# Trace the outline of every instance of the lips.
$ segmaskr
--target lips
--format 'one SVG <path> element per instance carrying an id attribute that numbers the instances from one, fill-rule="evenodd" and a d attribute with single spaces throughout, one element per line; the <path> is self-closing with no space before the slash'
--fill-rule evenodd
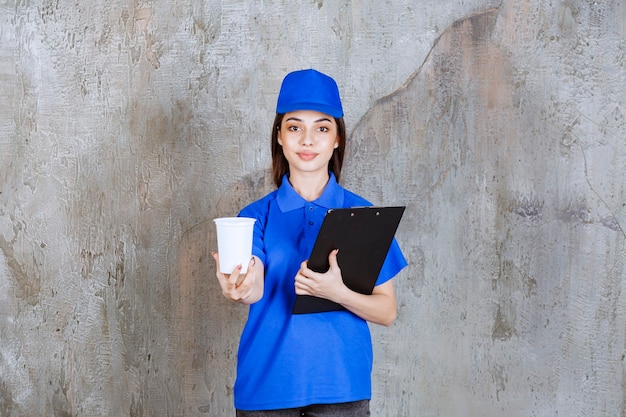
<path id="1" fill-rule="evenodd" d="M 300 152 L 296 154 L 301 158 L 299 159 L 301 159 L 305 161 L 309 161 L 315 158 L 317 155 L 316 153 L 308 152 Z"/>

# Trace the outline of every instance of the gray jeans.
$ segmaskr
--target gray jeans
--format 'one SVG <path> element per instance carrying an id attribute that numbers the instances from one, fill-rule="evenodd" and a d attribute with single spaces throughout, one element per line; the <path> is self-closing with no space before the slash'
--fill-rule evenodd
<path id="1" fill-rule="evenodd" d="M 369 400 L 364 400 L 355 402 L 332 404 L 320 404 L 312 405 L 301 408 L 295 408 L 276 410 L 248 411 L 237 410 L 236 415 L 238 417 L 329 417 L 370 417 Z"/>

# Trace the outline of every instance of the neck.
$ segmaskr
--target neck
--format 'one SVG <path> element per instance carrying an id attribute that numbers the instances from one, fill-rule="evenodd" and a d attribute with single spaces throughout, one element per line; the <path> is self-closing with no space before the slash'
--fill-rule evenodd
<path id="1" fill-rule="evenodd" d="M 289 181 L 295 191 L 307 201 L 313 201 L 319 198 L 323 192 L 330 178 L 327 172 L 322 175 L 296 175 L 290 174 Z"/>

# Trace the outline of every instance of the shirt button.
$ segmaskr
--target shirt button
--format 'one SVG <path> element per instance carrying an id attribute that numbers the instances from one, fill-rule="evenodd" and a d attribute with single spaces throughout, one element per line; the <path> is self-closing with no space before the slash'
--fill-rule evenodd
<path id="1" fill-rule="evenodd" d="M 309 211 L 313 211 L 314 209 L 314 207 L 313 206 L 309 206 Z"/>
<path id="2" fill-rule="evenodd" d="M 310 226 L 314 225 L 314 222 L 313 221 L 309 221 L 309 225 L 312 225 Z"/>

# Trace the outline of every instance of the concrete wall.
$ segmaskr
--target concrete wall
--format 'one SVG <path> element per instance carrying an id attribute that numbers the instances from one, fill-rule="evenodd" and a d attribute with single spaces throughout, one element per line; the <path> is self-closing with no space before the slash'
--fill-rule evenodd
<path id="1" fill-rule="evenodd" d="M 344 184 L 377 203 L 409 205 L 398 238 L 412 265 L 395 280 L 401 315 L 391 328 L 372 327 L 376 350 L 373 416 L 626 416 L 626 272 L 625 268 L 626 212 L 626 3 L 618 1 L 434 0 L 408 2 L 310 1 L 128 1 L 0 0 L 0 416 L 231 416 L 236 347 L 247 309 L 224 301 L 219 291 L 210 252 L 216 247 L 212 217 L 229 214 L 269 191 L 269 129 L 280 79 L 290 70 L 314 66 L 334 76 L 341 87 L 351 135 Z"/>

